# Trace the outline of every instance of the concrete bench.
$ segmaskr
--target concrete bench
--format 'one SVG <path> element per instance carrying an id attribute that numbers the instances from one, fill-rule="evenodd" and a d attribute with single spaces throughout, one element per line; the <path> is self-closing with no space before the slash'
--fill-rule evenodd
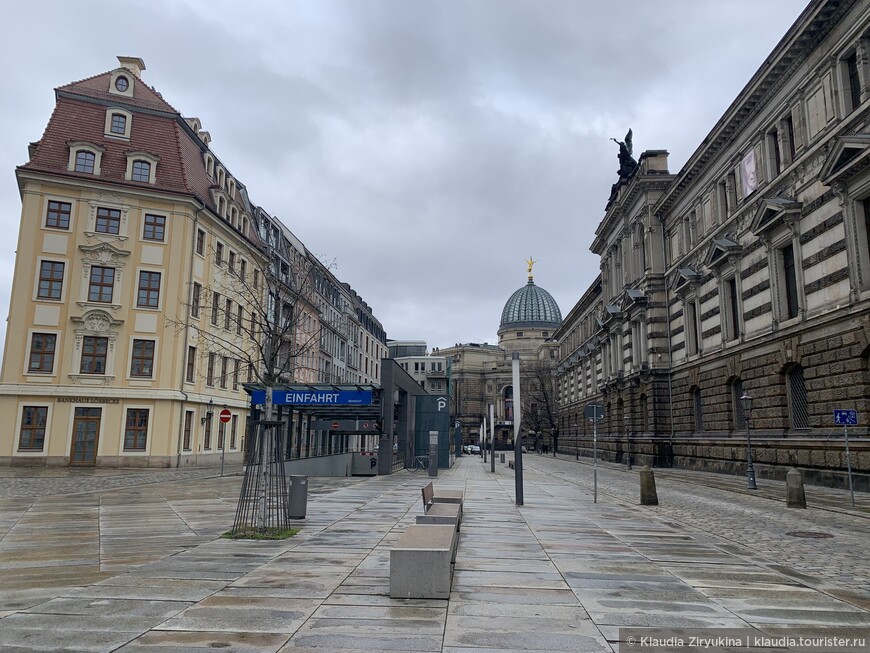
<path id="1" fill-rule="evenodd" d="M 419 524 L 409 526 L 390 551 L 390 597 L 395 598 L 422 598 L 449 599 L 458 533 L 454 525 Z"/>
<path id="2" fill-rule="evenodd" d="M 460 504 L 440 503 L 433 503 L 424 514 L 416 517 L 416 524 L 445 524 L 452 525 L 459 531 L 462 514 L 462 508 Z"/>
<path id="3" fill-rule="evenodd" d="M 424 512 L 428 512 L 429 508 L 436 503 L 454 503 L 463 506 L 464 492 L 461 490 L 439 490 L 436 492 L 431 482 L 422 488 L 422 496 Z"/>

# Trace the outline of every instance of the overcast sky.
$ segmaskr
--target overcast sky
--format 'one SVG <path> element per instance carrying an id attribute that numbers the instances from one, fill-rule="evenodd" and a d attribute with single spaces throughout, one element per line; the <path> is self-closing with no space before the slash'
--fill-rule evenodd
<path id="1" fill-rule="evenodd" d="M 635 157 L 645 149 L 668 149 L 670 171 L 678 171 L 807 4 L 797 0 L 656 1 L 444 0 L 238 1 L 232 0 L 32 1 L 4 4 L 0 46 L 0 69 L 4 90 L 0 104 L 0 276 L 0 314 L 7 315 L 21 205 L 13 169 L 27 160 L 27 144 L 40 138 L 54 106 L 53 88 L 118 67 L 116 55 L 140 56 L 148 66 L 142 78 L 185 116 L 197 116 L 212 136 L 212 148 L 257 204 L 278 217 L 322 260 L 335 262 L 335 273 L 366 300 L 392 339 L 426 340 L 430 347 L 465 342 L 495 342 L 502 309 L 511 293 L 526 283 L 526 257 L 535 258 L 535 283 L 551 292 L 565 316 L 598 273 L 598 259 L 588 251 L 618 169 L 616 143 L 632 127 Z"/>

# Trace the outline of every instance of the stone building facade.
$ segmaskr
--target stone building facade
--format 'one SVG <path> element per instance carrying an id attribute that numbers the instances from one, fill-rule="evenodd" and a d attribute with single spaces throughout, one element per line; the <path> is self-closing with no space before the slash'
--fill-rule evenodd
<path id="1" fill-rule="evenodd" d="M 795 463 L 802 439 L 841 437 L 834 449 L 819 445 L 811 467 L 844 467 L 841 427 L 834 424 L 834 409 L 857 409 L 862 421 L 852 435 L 867 435 L 870 412 L 870 94 L 870 5 L 849 0 L 812 1 L 678 173 L 669 172 L 665 151 L 644 151 L 634 168 L 615 185 L 591 248 L 601 259 L 601 274 L 573 309 L 556 334 L 560 344 L 559 389 L 567 428 L 581 437 L 588 431 L 581 409 L 590 402 L 606 406 L 602 430 L 613 439 L 611 457 L 624 459 L 632 445 L 655 462 L 737 470 L 746 449 L 716 444 L 751 430 L 764 459 L 760 466 Z M 866 448 L 854 458 L 865 473 L 870 467 Z M 743 396 L 751 397 L 751 413 L 744 415 Z M 791 444 L 767 447 L 784 439 Z"/>

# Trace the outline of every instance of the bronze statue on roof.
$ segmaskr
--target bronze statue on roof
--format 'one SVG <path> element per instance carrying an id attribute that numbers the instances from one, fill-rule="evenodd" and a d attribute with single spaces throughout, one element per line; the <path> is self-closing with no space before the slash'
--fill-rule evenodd
<path id="1" fill-rule="evenodd" d="M 618 157 L 620 166 L 618 173 L 621 180 L 631 175 L 637 166 L 637 162 L 632 156 L 633 147 L 632 144 L 632 130 L 629 129 L 623 142 L 611 137 L 611 139 L 619 145 L 619 152 Z"/>

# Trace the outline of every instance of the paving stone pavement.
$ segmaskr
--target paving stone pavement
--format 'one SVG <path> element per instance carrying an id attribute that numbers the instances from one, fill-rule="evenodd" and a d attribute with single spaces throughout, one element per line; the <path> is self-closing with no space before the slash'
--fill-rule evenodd
<path id="1" fill-rule="evenodd" d="M 281 542 L 230 541 L 218 538 L 231 524 L 240 486 L 240 476 L 215 477 L 213 470 L 122 471 L 87 475 L 0 473 L 0 651 L 192 651 L 221 648 L 236 651 L 439 651 L 449 653 L 630 650 L 626 628 L 663 629 L 672 634 L 694 629 L 738 628 L 771 635 L 826 632 L 837 627 L 853 636 L 870 636 L 866 516 L 861 510 L 816 508 L 789 511 L 770 494 L 750 496 L 725 479 L 657 470 L 659 507 L 638 506 L 637 471 L 598 465 L 599 502 L 592 502 L 590 465 L 568 458 L 525 456 L 524 507 L 514 506 L 514 472 L 498 463 L 494 475 L 478 457 L 463 457 L 436 479 L 436 487 L 464 489 L 467 497 L 450 600 L 401 600 L 389 598 L 389 549 L 421 510 L 420 490 L 430 479 L 421 473 L 363 478 L 310 478 L 308 514 L 297 537 Z M 807 540 L 784 535 L 793 531 L 827 532 L 831 540 Z M 791 651 L 786 645 L 738 650 Z"/>

